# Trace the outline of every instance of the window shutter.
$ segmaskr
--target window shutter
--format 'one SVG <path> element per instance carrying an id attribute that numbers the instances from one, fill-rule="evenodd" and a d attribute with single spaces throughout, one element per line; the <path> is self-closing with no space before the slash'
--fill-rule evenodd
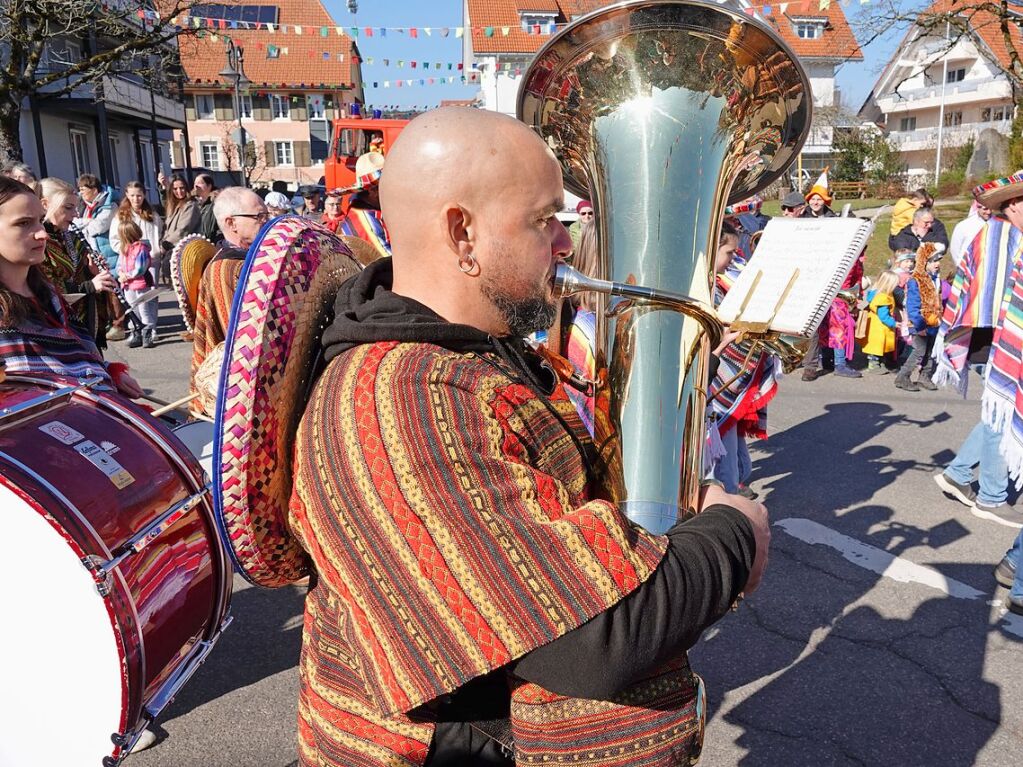
<path id="1" fill-rule="evenodd" d="M 293 145 L 294 149 L 294 163 L 296 167 L 307 167 L 311 165 L 311 150 L 309 141 L 295 141 Z"/>
<path id="2" fill-rule="evenodd" d="M 228 95 L 218 94 L 214 94 L 214 115 L 216 120 L 221 121 L 227 121 L 235 119 L 233 104 L 233 97 Z"/>
<path id="3" fill-rule="evenodd" d="M 185 104 L 185 109 L 186 121 L 195 121 L 197 118 L 197 112 L 195 106 L 195 99 L 194 96 L 186 99 Z"/>
<path id="4" fill-rule="evenodd" d="M 307 107 L 304 94 L 296 98 L 293 94 L 285 97 L 289 98 L 292 102 L 290 106 L 290 116 L 293 121 L 299 121 L 303 122 L 307 120 Z"/>
<path id="5" fill-rule="evenodd" d="M 181 144 L 178 140 L 171 143 L 172 153 L 172 163 L 174 168 L 184 168 L 183 154 Z"/>
<path id="6" fill-rule="evenodd" d="M 262 120 L 267 121 L 271 119 L 270 104 L 268 95 L 252 95 L 253 117 L 254 120 Z"/>
<path id="7" fill-rule="evenodd" d="M 273 141 L 265 141 L 264 145 L 265 163 L 266 167 L 276 167 L 276 157 L 274 143 Z"/>

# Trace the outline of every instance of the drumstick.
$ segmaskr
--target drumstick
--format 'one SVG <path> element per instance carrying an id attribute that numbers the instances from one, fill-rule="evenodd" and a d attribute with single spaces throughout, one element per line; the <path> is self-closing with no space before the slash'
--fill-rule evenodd
<path id="1" fill-rule="evenodd" d="M 156 418 L 170 411 L 178 408 L 200 397 L 199 393 L 194 393 L 170 403 L 160 403 L 157 399 L 146 396 L 147 399 L 163 406 L 154 410 L 149 413 Z"/>

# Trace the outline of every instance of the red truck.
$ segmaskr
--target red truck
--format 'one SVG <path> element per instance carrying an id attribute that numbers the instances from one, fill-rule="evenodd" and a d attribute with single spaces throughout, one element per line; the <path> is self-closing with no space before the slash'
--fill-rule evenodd
<path id="1" fill-rule="evenodd" d="M 408 119 L 388 119 L 365 117 L 356 115 L 334 119 L 330 153 L 325 162 L 325 185 L 327 190 L 351 187 L 355 182 L 355 165 L 358 157 L 370 150 L 370 142 L 375 138 L 379 137 L 383 139 L 382 150 L 386 153 L 393 144 L 401 130 L 409 123 Z"/>

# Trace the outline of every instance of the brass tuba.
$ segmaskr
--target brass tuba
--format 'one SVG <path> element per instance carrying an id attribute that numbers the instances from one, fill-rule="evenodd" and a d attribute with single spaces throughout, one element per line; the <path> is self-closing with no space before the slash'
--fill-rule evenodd
<path id="1" fill-rule="evenodd" d="M 607 360 L 611 424 L 616 433 L 608 459 L 621 464 L 621 476 L 611 493 L 629 518 L 653 532 L 666 532 L 683 512 L 695 511 L 701 477 L 709 352 L 721 331 L 712 307 L 713 263 L 724 205 L 752 196 L 778 178 L 796 157 L 810 127 L 811 89 L 802 67 L 774 29 L 737 0 L 625 0 L 582 17 L 551 38 L 534 59 L 524 77 L 518 100 L 518 118 L 534 128 L 559 158 L 569 190 L 593 200 L 606 282 L 590 280 L 562 264 L 556 281 L 563 294 L 590 289 L 622 297 L 604 317 L 606 348 L 599 350 Z"/>

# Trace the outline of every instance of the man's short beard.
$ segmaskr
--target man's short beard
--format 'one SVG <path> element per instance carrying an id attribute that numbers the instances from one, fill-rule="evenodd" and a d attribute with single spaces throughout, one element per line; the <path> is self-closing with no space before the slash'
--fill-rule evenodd
<path id="1" fill-rule="evenodd" d="M 488 282 L 483 283 L 483 292 L 493 303 L 508 327 L 510 336 L 525 337 L 532 333 L 550 328 L 554 323 L 557 311 L 557 303 L 538 296 L 516 300 L 497 290 Z"/>

